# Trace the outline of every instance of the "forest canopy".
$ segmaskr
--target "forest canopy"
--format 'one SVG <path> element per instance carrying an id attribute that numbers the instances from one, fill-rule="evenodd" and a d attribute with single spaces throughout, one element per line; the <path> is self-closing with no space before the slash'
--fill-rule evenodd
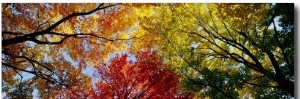
<path id="1" fill-rule="evenodd" d="M 244 4 L 233 3 L 229 4 L 221 3 L 156 3 L 152 4 L 146 3 L 131 4 L 127 3 L 27 3 L 2 3 L 2 68 L 2 98 L 57 98 L 61 99 L 68 98 L 90 98 L 95 99 L 100 98 L 117 99 L 134 98 L 149 98 L 153 99 L 162 98 L 202 98 L 268 98 L 294 98 L 294 84 L 295 80 L 294 73 L 294 3 L 258 3 Z"/>

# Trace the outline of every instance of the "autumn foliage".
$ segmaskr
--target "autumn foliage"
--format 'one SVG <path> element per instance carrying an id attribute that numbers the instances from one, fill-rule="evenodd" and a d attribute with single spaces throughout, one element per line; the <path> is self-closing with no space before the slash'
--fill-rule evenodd
<path id="1" fill-rule="evenodd" d="M 242 4 L 234 3 L 230 4 L 196 3 L 165 4 L 93 3 L 25 3 L 21 4 L 15 3 L 2 3 L 2 35 L 2 88 L 3 98 L 50 98 L 122 98 L 150 98 L 154 99 L 161 98 L 167 99 L 172 98 L 240 98 L 294 98 L 294 93 L 294 15 L 294 5 L 273 3 L 267 4 Z"/>
<path id="2" fill-rule="evenodd" d="M 61 95 L 60 97 L 76 98 L 76 97 L 97 99 L 101 98 L 102 99 L 111 99 L 115 98 L 122 99 L 129 99 L 127 98 L 133 99 L 137 98 L 148 99 L 166 99 L 177 98 L 175 99 L 188 98 L 190 95 L 181 93 L 178 90 L 179 76 L 177 76 L 171 72 L 165 69 L 164 65 L 162 64 L 162 60 L 155 51 L 148 50 L 140 52 L 135 56 L 137 62 L 134 62 L 128 59 L 128 55 L 126 54 L 119 56 L 119 55 L 114 58 L 106 64 L 101 65 L 96 67 L 97 70 L 94 75 L 100 80 L 95 84 L 94 84 L 93 88 L 77 88 L 70 90 L 65 90 L 67 93 Z"/>

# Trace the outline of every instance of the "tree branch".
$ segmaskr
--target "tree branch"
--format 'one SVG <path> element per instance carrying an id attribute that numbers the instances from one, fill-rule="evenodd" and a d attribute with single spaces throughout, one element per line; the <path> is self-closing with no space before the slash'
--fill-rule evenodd
<path id="1" fill-rule="evenodd" d="M 184 76 L 186 78 L 190 81 L 192 81 L 194 83 L 202 85 L 211 87 L 219 92 L 226 97 L 232 99 L 233 99 L 235 98 L 227 94 L 217 86 L 215 86 L 211 84 L 207 84 L 202 82 L 196 81 L 193 79 L 189 77 L 184 73 L 180 70 L 181 72 Z"/>
<path id="2" fill-rule="evenodd" d="M 46 43 L 47 42 L 43 42 L 36 39 L 35 37 L 41 35 L 48 34 L 52 30 L 62 23 L 76 16 L 87 15 L 88 15 L 97 11 L 100 10 L 110 7 L 115 6 L 113 5 L 117 5 L 119 4 L 114 4 L 102 7 L 100 7 L 104 5 L 102 4 L 101 3 L 98 7 L 88 12 L 78 13 L 73 13 L 69 15 L 58 21 L 46 29 L 42 31 L 38 32 L 35 32 L 28 34 L 21 33 L 23 34 L 24 34 L 24 35 L 8 39 L 2 40 L 2 46 L 7 46 L 9 45 L 21 43 L 27 41 L 32 41 L 43 44 L 46 44 Z M 64 41 L 64 39 L 59 42 L 50 42 L 50 43 L 48 42 L 47 44 L 55 44 L 59 44 Z M 2 31 L 3 34 L 8 34 L 13 32 Z"/>
<path id="3" fill-rule="evenodd" d="M 278 86 L 264 85 L 262 85 L 254 83 L 249 82 L 245 80 L 243 80 L 244 83 L 255 86 L 264 87 L 278 88 L 280 88 Z"/>
<path id="4" fill-rule="evenodd" d="M 99 10 L 100 10 L 111 7 L 115 5 L 119 5 L 118 4 L 114 4 L 102 7 L 104 4 L 100 4 L 99 6 L 94 9 L 88 12 L 77 13 L 73 13 L 69 15 L 58 21 L 48 28 L 43 31 L 44 32 L 49 32 L 55 28 L 62 23 L 70 19 L 71 18 L 76 16 L 87 15 L 91 14 Z"/>

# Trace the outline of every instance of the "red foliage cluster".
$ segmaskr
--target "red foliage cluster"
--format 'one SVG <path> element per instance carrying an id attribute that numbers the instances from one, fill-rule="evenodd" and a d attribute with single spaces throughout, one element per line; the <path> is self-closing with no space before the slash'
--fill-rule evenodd
<path id="1" fill-rule="evenodd" d="M 179 84 L 178 78 L 180 78 L 168 70 L 164 69 L 161 58 L 157 55 L 155 51 L 146 50 L 148 51 L 140 52 L 136 56 L 137 62 L 133 62 L 127 59 L 128 55 L 124 55 L 118 56 L 112 59 L 109 63 L 109 65 L 103 64 L 97 67 L 97 73 L 95 73 L 95 76 L 99 77 L 100 80 L 96 83 L 94 87 L 89 89 L 89 93 L 79 88 L 81 90 L 72 90 L 71 94 L 65 96 L 71 98 L 82 97 L 86 98 L 87 97 L 95 99 L 103 98 L 104 99 L 111 99 L 115 98 L 120 99 L 146 98 L 155 99 L 170 99 L 177 98 L 175 99 L 189 98 L 189 95 L 180 93 L 178 90 L 178 82 Z"/>

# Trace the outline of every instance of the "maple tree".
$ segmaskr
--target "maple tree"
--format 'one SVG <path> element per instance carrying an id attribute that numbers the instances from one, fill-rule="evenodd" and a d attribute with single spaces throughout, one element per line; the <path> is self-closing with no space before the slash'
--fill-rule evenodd
<path id="1" fill-rule="evenodd" d="M 272 98 L 294 97 L 294 67 L 293 60 L 294 56 L 293 37 L 293 19 L 291 13 L 293 10 L 293 4 L 161 4 L 160 7 L 156 7 L 152 10 L 156 14 L 146 18 L 140 23 L 146 31 L 160 35 L 160 39 L 163 44 L 159 45 L 160 52 L 166 59 L 166 63 L 170 65 L 172 70 L 177 73 L 183 76 L 182 84 L 186 89 L 196 93 L 196 97 L 206 98 L 204 97 L 219 98 L 223 97 L 232 98 L 243 98 L 248 97 L 267 98 L 274 97 Z M 279 18 L 279 23 L 283 29 L 279 30 L 275 18 Z"/>
<path id="2" fill-rule="evenodd" d="M 110 60 L 107 65 L 106 63 L 96 67 L 96 71 L 95 75 L 99 80 L 94 86 L 93 88 L 75 88 L 71 90 L 62 91 L 66 93 L 62 93 L 57 97 L 62 98 L 88 98 L 97 99 L 102 98 L 111 99 L 115 98 L 122 99 L 128 99 L 128 98 L 132 99 L 136 98 L 151 99 L 170 99 L 174 98 L 178 99 L 185 98 L 189 98 L 189 94 L 178 93 L 178 89 L 179 77 L 166 69 L 164 69 L 165 67 L 162 63 L 162 59 L 157 55 L 155 51 L 148 50 L 139 52 L 135 57 L 137 62 L 129 61 L 128 59 L 128 55 L 126 54 L 119 56 L 117 56 Z"/>
<path id="3" fill-rule="evenodd" d="M 42 98 L 47 98 L 54 96 L 55 92 L 60 90 L 61 87 L 79 86 L 89 86 L 91 83 L 91 77 L 90 77 L 81 73 L 86 67 L 95 65 L 107 60 L 110 52 L 117 52 L 125 48 L 127 44 L 122 42 L 132 38 L 125 38 L 126 34 L 121 32 L 131 26 L 135 20 L 130 20 L 124 21 L 123 18 L 127 18 L 125 14 L 130 10 L 130 6 L 125 7 L 118 4 L 42 4 L 13 4 L 2 3 L 2 8 L 2 70 L 3 92 L 7 92 L 8 98 L 11 96 L 16 96 L 14 89 L 27 85 L 30 90 L 19 92 L 20 96 L 24 98 L 22 94 L 32 93 L 33 89 L 38 89 L 38 95 Z M 97 58 L 94 56 L 100 56 L 101 54 L 102 58 Z M 33 75 L 33 77 L 27 76 L 28 75 Z"/>

